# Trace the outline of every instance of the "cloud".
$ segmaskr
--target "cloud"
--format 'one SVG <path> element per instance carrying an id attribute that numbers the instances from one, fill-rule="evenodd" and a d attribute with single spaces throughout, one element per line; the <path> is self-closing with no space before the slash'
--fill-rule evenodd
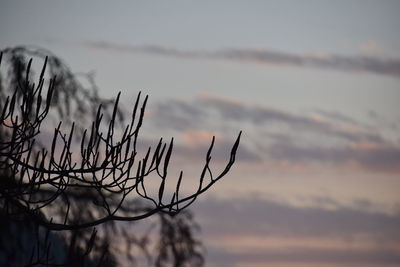
<path id="1" fill-rule="evenodd" d="M 188 130 L 182 134 L 182 137 L 185 142 L 189 147 L 196 148 L 204 146 L 205 144 L 209 144 L 210 140 L 212 140 L 213 136 L 215 136 L 214 134 L 208 131 L 204 130 Z"/>
<path id="2" fill-rule="evenodd" d="M 175 48 L 155 45 L 123 45 L 106 42 L 85 42 L 84 45 L 91 48 L 126 53 L 136 53 L 149 54 L 182 58 L 195 59 L 228 60 L 238 62 L 250 62 L 271 65 L 281 65 L 297 67 L 309 67 L 342 71 L 368 72 L 371 73 L 388 75 L 396 77 L 400 77 L 400 59 L 385 59 L 372 56 L 357 56 L 327 55 L 323 56 L 306 54 L 296 54 L 263 49 L 224 49 L 212 51 L 198 50 L 183 50 Z"/>
<path id="3" fill-rule="evenodd" d="M 356 120 L 339 112 L 335 111 L 329 111 L 318 109 L 316 109 L 315 112 L 320 115 L 324 117 L 332 119 L 338 121 L 344 122 L 346 123 L 357 124 Z"/>
<path id="4" fill-rule="evenodd" d="M 211 197 L 199 201 L 196 205 L 197 212 L 196 215 L 210 234 L 214 234 L 231 235 L 239 232 L 243 235 L 255 235 L 301 237 L 337 237 L 349 240 L 353 237 L 361 235 L 366 235 L 377 240 L 391 240 L 400 241 L 400 231 L 398 228 L 400 221 L 400 215 L 390 215 L 383 213 L 363 211 L 357 207 L 348 207 L 337 204 L 335 208 L 328 209 L 324 208 L 322 204 L 317 201 L 315 206 L 306 208 L 292 206 L 288 204 L 268 199 L 263 199 L 257 195 L 250 197 L 233 197 L 229 199 L 219 199 Z M 337 203 L 334 199 L 331 203 Z"/>
<path id="5" fill-rule="evenodd" d="M 240 123 L 247 122 L 251 122 L 255 125 L 268 127 L 268 124 L 277 123 L 284 124 L 291 130 L 307 132 L 316 132 L 338 137 L 355 142 L 366 141 L 379 143 L 384 141 L 379 134 L 347 117 L 336 112 L 333 113 L 325 112 L 325 115 L 329 113 L 331 118 L 335 119 L 334 121 L 304 114 L 296 114 L 267 107 L 251 107 L 235 102 L 221 98 L 207 96 L 203 96 L 201 102 L 207 107 L 211 107 L 216 110 L 224 120 L 231 120 Z"/>
<path id="6" fill-rule="evenodd" d="M 211 142 L 211 138 L 206 141 L 203 135 L 202 140 L 196 140 L 200 142 L 192 143 L 187 144 L 187 140 L 188 133 L 192 134 L 197 131 L 188 130 L 190 131 L 183 133 L 183 139 L 186 143 L 182 144 L 177 144 L 174 148 L 174 152 L 177 157 L 186 161 L 196 162 L 203 161 L 204 163 L 205 159 L 206 153 L 209 148 Z M 230 138 L 226 137 L 217 137 L 211 154 L 213 162 L 223 163 L 228 161 L 231 149 L 235 140 L 236 136 Z M 243 162 L 260 163 L 261 161 L 260 155 L 250 149 L 244 145 L 240 145 L 238 149 L 237 156 L 236 158 L 238 162 Z M 209 133 L 210 135 L 213 133 Z"/>
<path id="7" fill-rule="evenodd" d="M 370 40 L 360 45 L 360 50 L 365 53 L 369 55 L 375 55 L 381 51 L 382 49 L 379 44 L 376 41 Z"/>
<path id="8" fill-rule="evenodd" d="M 180 131 L 184 130 L 188 128 L 196 128 L 198 124 L 202 124 L 204 119 L 206 116 L 205 111 L 197 106 L 180 100 L 170 100 L 163 102 L 158 102 L 152 109 L 153 114 L 151 119 L 153 123 L 157 125 L 158 128 L 163 129 L 168 129 L 172 128 Z"/>
<path id="9" fill-rule="evenodd" d="M 204 132 L 221 137 L 221 151 L 216 148 L 217 159 L 226 157 L 222 150 L 229 151 L 233 137 L 239 130 L 243 130 L 244 134 L 239 151 L 238 158 L 248 162 L 260 163 L 260 161 L 281 162 L 288 164 L 300 164 L 319 163 L 353 167 L 360 167 L 369 171 L 400 172 L 400 146 L 394 141 L 388 140 L 383 133 L 382 127 L 377 127 L 362 123 L 350 117 L 335 111 L 316 110 L 311 113 L 294 113 L 263 106 L 249 106 L 239 101 L 207 95 L 203 95 L 191 101 L 186 101 L 173 99 L 155 103 L 152 109 L 153 117 L 151 121 L 154 131 L 170 131 L 172 135 L 181 134 L 183 140 L 191 139 L 191 144 L 187 143 L 177 148 L 177 154 L 181 153 L 183 158 L 194 160 L 200 160 L 195 156 L 199 150 L 206 151 L 209 143 L 204 141 L 201 146 L 194 147 L 192 143 L 203 140 Z"/>
<path id="10" fill-rule="evenodd" d="M 325 117 L 316 117 L 312 115 L 296 114 L 264 107 L 248 107 L 232 101 L 207 96 L 202 98 L 202 102 L 207 106 L 219 111 L 221 118 L 242 122 L 247 122 L 251 121 L 260 128 L 274 128 L 276 124 L 271 127 L 267 124 L 276 123 L 286 125 L 287 129 L 281 133 L 272 133 L 268 135 L 274 139 L 272 144 L 266 144 L 265 139 L 260 137 L 258 141 L 258 149 L 263 150 L 265 155 L 272 160 L 295 162 L 309 161 L 314 162 L 326 162 L 336 164 L 354 164 L 372 170 L 400 171 L 400 147 L 384 139 L 378 130 L 357 122 L 353 119 L 336 112 L 328 112 L 319 110 L 317 113 Z M 332 144 L 328 143 L 331 139 Z"/>
<path id="11" fill-rule="evenodd" d="M 316 205 L 308 208 L 298 207 L 268 199 L 254 196 L 250 197 L 233 197 L 229 199 L 219 199 L 211 197 L 199 201 L 196 205 L 196 217 L 199 221 L 205 234 L 205 240 L 214 240 L 214 245 L 211 254 L 208 258 L 208 262 L 221 263 L 235 263 L 244 265 L 254 263 L 288 262 L 293 264 L 301 262 L 326 263 L 344 263 L 351 264 L 360 263 L 376 264 L 393 263 L 400 263 L 399 251 L 400 233 L 398 226 L 400 222 L 400 214 L 393 215 L 377 212 L 372 212 L 361 209 L 357 206 L 352 207 L 339 205 L 335 200 L 324 197 L 322 199 L 323 203 L 328 202 L 336 208 L 328 209 L 320 206 L 321 198 L 316 201 Z"/>
<path id="12" fill-rule="evenodd" d="M 280 249 L 282 250 L 245 252 L 237 251 L 234 252 L 216 248 L 211 248 L 207 258 L 207 264 L 216 264 L 216 266 L 253 266 L 252 264 L 256 264 L 255 266 L 264 266 L 268 263 L 268 266 L 293 266 L 308 266 L 318 264 L 317 266 L 325 266 L 326 263 L 330 266 L 350 266 L 365 266 L 369 267 L 384 266 L 397 266 L 400 262 L 399 252 L 395 249 L 389 250 L 382 249 L 366 250 L 358 250 L 345 248 L 339 249 L 322 249 L 316 248 L 310 249 L 294 248 Z M 309 265 L 302 265 L 304 264 L 311 264 Z"/>
<path id="13" fill-rule="evenodd" d="M 288 142 L 277 142 L 267 148 L 269 157 L 275 160 L 281 160 L 293 162 L 302 162 L 306 161 L 319 162 L 324 162 L 338 164 L 355 164 L 369 170 L 384 171 L 389 171 L 400 172 L 400 148 L 388 146 L 376 147 L 374 143 L 363 145 L 361 144 L 352 146 L 324 148 L 316 145 L 314 146 L 301 147 L 295 144 Z"/>
<path id="14" fill-rule="evenodd" d="M 284 124 L 295 130 L 304 130 L 335 134 L 352 141 L 361 140 L 378 142 L 382 139 L 378 134 L 365 131 L 361 134 L 356 130 L 363 131 L 353 119 L 350 124 L 354 127 L 351 131 L 337 127 L 328 121 L 317 119 L 313 116 L 301 115 L 288 112 L 267 107 L 252 107 L 246 106 L 238 101 L 215 97 L 207 95 L 204 95 L 190 103 L 177 100 L 171 100 L 157 103 L 154 108 L 154 119 L 158 124 L 166 127 L 171 126 L 180 130 L 191 128 L 196 128 L 212 116 L 217 116 L 226 122 L 247 123 L 252 123 L 259 126 L 268 126 L 269 123 L 279 123 Z"/>
<path id="15" fill-rule="evenodd" d="M 207 131 L 188 130 L 187 132 L 183 132 L 182 137 L 176 136 L 172 154 L 172 158 L 176 159 L 182 162 L 193 164 L 204 163 L 206 160 L 206 156 L 212 140 L 213 132 L 207 132 L 207 134 L 210 138 L 206 140 L 205 135 L 201 135 L 201 139 L 194 141 L 192 138 L 199 137 L 199 133 Z M 237 137 L 237 134 L 230 137 L 217 137 L 211 153 L 212 163 L 224 164 L 228 162 L 230 157 L 230 153 Z M 246 146 L 240 145 L 236 157 L 236 162 L 261 163 L 261 158 L 259 154 L 253 151 Z M 158 140 L 143 137 L 138 141 L 138 150 L 143 157 L 149 147 L 152 147 L 153 152 L 157 144 Z M 163 142 L 168 142 L 171 140 L 165 137 Z"/>

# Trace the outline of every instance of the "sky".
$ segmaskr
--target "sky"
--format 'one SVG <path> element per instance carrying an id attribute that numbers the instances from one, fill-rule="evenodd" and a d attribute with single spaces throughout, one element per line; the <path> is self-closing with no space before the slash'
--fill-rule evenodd
<path id="1" fill-rule="evenodd" d="M 189 176 L 198 178 L 211 136 L 216 135 L 216 145 L 213 158 L 216 174 L 228 159 L 230 148 L 241 129 L 243 134 L 236 164 L 230 173 L 204 195 L 192 208 L 202 230 L 200 235 L 207 250 L 205 266 L 398 266 L 400 262 L 400 60 L 400 1 L 311 1 L 100 1 L 96 1 L 0 0 L 0 49 L 20 45 L 46 48 L 64 60 L 75 73 L 93 71 L 102 96 L 111 97 L 121 90 L 125 105 L 130 106 L 139 90 L 150 96 L 143 136 L 145 142 L 175 136 L 177 143 L 174 155 L 175 163 Z"/>

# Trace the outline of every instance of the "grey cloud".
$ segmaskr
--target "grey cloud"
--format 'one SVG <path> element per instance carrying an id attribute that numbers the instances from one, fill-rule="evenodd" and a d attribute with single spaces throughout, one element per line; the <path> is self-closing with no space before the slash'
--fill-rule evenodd
<path id="1" fill-rule="evenodd" d="M 208 263 L 213 263 L 219 266 L 232 266 L 234 262 L 244 265 L 252 263 L 294 263 L 289 266 L 295 266 L 298 262 L 347 264 L 352 267 L 354 263 L 364 266 L 374 266 L 388 264 L 400 264 L 400 257 L 396 248 L 380 246 L 389 242 L 393 244 L 400 242 L 400 231 L 398 227 L 400 220 L 400 214 L 392 215 L 376 212 L 370 212 L 357 208 L 359 204 L 353 207 L 342 206 L 332 199 L 323 196 L 315 198 L 316 207 L 300 208 L 270 200 L 257 197 L 235 198 L 221 200 L 211 197 L 199 201 L 196 205 L 196 217 L 201 223 L 205 237 L 209 235 L 216 239 L 231 235 L 235 236 L 239 241 L 241 235 L 246 236 L 251 235 L 267 239 L 273 237 L 304 239 L 313 238 L 324 240 L 340 238 L 349 242 L 362 242 L 354 241 L 353 237 L 362 236 L 370 238 L 376 244 L 376 248 L 367 249 L 343 248 L 327 247 L 323 248 L 313 247 L 289 246 L 279 249 L 260 249 L 256 251 L 243 250 L 227 251 L 219 247 L 212 247 L 207 258 Z M 328 210 L 319 206 L 324 206 L 327 202 L 336 209 Z M 372 205 L 368 200 L 359 200 L 365 204 Z"/>
<path id="2" fill-rule="evenodd" d="M 265 123 L 269 121 L 284 121 L 292 125 L 302 125 L 307 126 L 310 122 L 309 120 L 303 117 L 288 114 L 288 113 L 277 110 L 267 108 L 255 107 L 254 108 L 245 106 L 237 103 L 227 101 L 223 99 L 209 97 L 205 97 L 201 99 L 201 103 L 207 107 L 211 107 L 219 112 L 223 118 L 232 120 L 237 121 L 250 121 L 257 124 L 261 123 Z"/>
<path id="3" fill-rule="evenodd" d="M 174 148 L 173 147 L 172 157 L 177 158 L 186 162 L 198 162 L 202 163 L 206 161 L 207 152 L 211 143 L 211 138 L 208 143 L 200 144 L 193 147 L 182 143 L 175 139 Z M 212 162 L 223 163 L 228 162 L 230 155 L 231 150 L 237 136 L 233 136 L 230 138 L 218 138 L 215 142 L 211 155 L 212 159 Z M 241 143 L 238 149 L 238 152 L 236 156 L 236 162 L 246 162 L 257 163 L 261 161 L 261 158 L 259 154 L 254 152 L 245 145 L 246 144 Z M 145 138 L 141 138 L 138 144 L 138 151 L 144 155 L 148 148 L 151 147 L 153 152 L 158 143 L 158 140 L 152 140 Z M 171 140 L 163 140 L 168 142 Z"/>
<path id="4" fill-rule="evenodd" d="M 199 107 L 183 101 L 175 100 L 170 100 L 166 102 L 160 102 L 155 105 L 153 110 L 156 115 L 152 119 L 157 128 L 164 129 L 172 128 L 176 130 L 184 130 L 190 128 L 192 129 L 197 128 L 197 125 L 201 124 L 206 116 L 205 112 Z"/>
<path id="5" fill-rule="evenodd" d="M 193 147 L 188 147 L 184 145 L 176 145 L 174 153 L 179 157 L 188 161 L 196 160 L 197 161 L 205 161 L 207 151 L 209 147 L 209 144 L 204 144 L 204 145 Z M 213 161 L 222 162 L 227 162 L 229 158 L 232 147 L 235 140 L 234 136 L 231 140 L 223 139 L 224 140 L 217 139 L 214 145 L 211 156 Z M 237 162 L 246 162 L 257 163 L 261 162 L 261 158 L 258 153 L 254 152 L 250 149 L 242 142 L 239 147 L 236 158 Z"/>
<path id="6" fill-rule="evenodd" d="M 343 114 L 339 112 L 335 111 L 327 111 L 319 109 L 316 109 L 317 114 L 319 114 L 327 118 L 329 118 L 337 121 L 346 122 L 344 123 L 358 124 L 354 119 Z"/>
<path id="7" fill-rule="evenodd" d="M 307 208 L 299 208 L 283 203 L 263 199 L 256 197 L 239 198 L 239 197 L 223 200 L 210 197 L 200 201 L 196 205 L 196 216 L 209 235 L 224 235 L 237 234 L 263 236 L 302 237 L 337 237 L 346 240 L 351 240 L 351 238 L 360 235 L 366 235 L 378 241 L 383 240 L 400 241 L 400 231 L 398 227 L 400 223 L 400 214 L 396 215 L 391 215 L 375 212 L 369 212 L 358 209 L 354 207 L 348 207 L 337 205 L 335 209 L 329 210 L 318 206 Z M 330 202 L 335 204 L 334 199 Z M 317 201 L 316 204 L 322 204 Z"/>
<path id="8" fill-rule="evenodd" d="M 319 120 L 307 115 L 290 113 L 280 110 L 263 107 L 253 107 L 219 98 L 203 97 L 190 102 L 174 100 L 156 103 L 154 110 L 155 114 L 153 124 L 156 129 L 179 131 L 198 129 L 220 131 L 236 129 L 235 131 L 244 130 L 244 136 L 238 157 L 244 161 L 279 160 L 291 162 L 320 162 L 340 165 L 351 162 L 369 170 L 384 171 L 396 171 L 400 165 L 400 147 L 382 137 L 380 130 L 369 125 L 365 125 L 337 112 L 327 112 L 319 110 L 317 113 L 329 119 Z M 176 151 L 190 159 L 197 159 L 197 151 L 178 147 Z M 249 123 L 253 125 L 252 129 L 248 131 L 242 128 Z M 220 147 L 226 151 L 230 149 L 229 142 Z M 224 121 L 223 125 L 215 124 L 215 121 Z M 371 146 L 363 147 L 363 143 Z M 223 158 L 219 156 L 215 158 Z"/>
<path id="9" fill-rule="evenodd" d="M 190 103 L 176 100 L 171 100 L 156 104 L 155 111 L 157 115 L 156 120 L 163 124 L 177 126 L 173 123 L 179 124 L 179 130 L 190 128 L 196 128 L 196 124 L 213 116 L 212 111 L 218 112 L 220 119 L 241 123 L 244 122 L 251 122 L 257 125 L 264 124 L 271 122 L 278 122 L 283 123 L 295 129 L 307 129 L 312 131 L 329 132 L 334 132 L 352 140 L 359 138 L 359 135 L 348 132 L 343 132 L 336 130 L 330 124 L 314 120 L 306 116 L 293 114 L 279 110 L 262 107 L 250 107 L 216 98 L 208 97 L 204 97 Z M 366 137 L 372 141 L 380 140 L 379 136 L 373 135 Z"/>
<path id="10" fill-rule="evenodd" d="M 268 264 L 285 263 L 285 266 L 298 266 L 299 263 L 340 264 L 347 264 L 344 266 L 365 266 L 369 267 L 384 266 L 397 266 L 400 262 L 400 257 L 398 251 L 393 249 L 373 249 L 367 250 L 345 249 L 323 249 L 313 248 L 309 249 L 301 248 L 292 248 L 278 249 L 280 250 L 245 252 L 239 251 L 231 252 L 221 249 L 215 248 L 209 249 L 210 252 L 207 257 L 206 262 L 210 264 L 215 264 L 219 266 L 235 266 L 235 263 L 243 265 L 249 264 Z"/>
<path id="11" fill-rule="evenodd" d="M 323 122 L 316 120 L 304 115 L 293 114 L 279 110 L 262 107 L 249 107 L 226 101 L 221 99 L 211 98 L 203 98 L 202 103 L 207 106 L 212 107 L 220 113 L 223 119 L 228 119 L 239 122 L 252 122 L 256 125 L 265 124 L 272 122 L 277 122 L 282 123 L 295 130 L 314 132 L 322 133 L 343 138 L 349 141 L 367 141 L 379 143 L 384 141 L 379 134 L 372 132 L 353 132 L 344 130 L 337 127 L 333 124 L 328 122 Z M 353 121 L 351 124 L 357 126 L 361 126 Z M 335 117 L 339 117 L 336 113 Z M 341 120 L 345 120 L 342 117 Z M 347 120 L 351 120 L 348 117 Z"/>
<path id="12" fill-rule="evenodd" d="M 342 164 L 350 162 L 356 163 L 367 169 L 376 170 L 387 170 L 389 171 L 398 169 L 400 165 L 400 148 L 388 146 L 368 149 L 348 146 L 342 147 L 336 147 L 326 148 L 315 146 L 300 147 L 290 142 L 277 142 L 266 148 L 265 148 L 270 158 L 277 160 L 282 160 L 296 162 L 307 161 L 332 163 L 337 164 Z"/>
<path id="13" fill-rule="evenodd" d="M 363 71 L 378 74 L 382 74 L 400 77 L 400 59 L 385 59 L 369 56 L 350 56 L 332 55 L 322 56 L 295 54 L 268 50 L 244 49 L 227 49 L 212 51 L 195 50 L 189 51 L 182 50 L 175 48 L 153 45 L 122 45 L 105 42 L 85 42 L 84 45 L 93 48 L 128 53 L 141 53 L 192 59 L 218 59 L 242 62 L 243 61 L 260 63 L 261 64 L 276 64 L 300 67 L 312 67 L 326 69 L 330 69 L 342 71 Z"/>
<path id="14" fill-rule="evenodd" d="M 172 129 L 176 131 L 192 130 L 195 129 L 208 130 L 208 128 L 203 126 L 208 126 L 207 121 L 211 116 L 199 102 L 189 103 L 178 100 L 170 100 L 165 102 L 160 102 L 155 105 L 153 110 L 155 114 L 152 123 L 154 128 L 159 129 Z M 176 144 L 174 152 L 178 157 L 188 160 L 203 161 L 206 153 L 209 147 L 209 144 L 202 144 L 201 146 L 193 148 L 183 145 Z M 228 154 L 231 149 L 235 139 L 234 135 L 230 140 L 223 138 L 217 140 L 214 147 L 212 156 L 214 160 L 221 161 L 226 161 Z M 243 161 L 260 162 L 260 156 L 242 143 L 239 148 L 239 152 L 237 156 L 237 161 Z M 241 128 L 237 128 L 238 133 Z M 204 151 L 204 153 L 199 153 L 199 151 Z"/>
<path id="15" fill-rule="evenodd" d="M 170 56 L 188 58 L 203 58 L 209 56 L 210 54 L 205 52 L 195 51 L 185 51 L 169 47 L 160 46 L 156 45 L 123 45 L 106 42 L 100 41 L 96 41 L 94 42 L 85 42 L 84 45 L 93 48 L 105 50 L 109 50 L 118 52 L 133 53 L 139 53 L 152 54 L 166 56 Z"/>

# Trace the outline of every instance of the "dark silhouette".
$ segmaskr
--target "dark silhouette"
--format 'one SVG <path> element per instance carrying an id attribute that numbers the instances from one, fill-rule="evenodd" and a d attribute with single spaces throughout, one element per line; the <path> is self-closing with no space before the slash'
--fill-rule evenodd
<path id="1" fill-rule="evenodd" d="M 167 143 L 161 138 L 153 150 L 150 146 L 141 157 L 137 147 L 139 134 L 148 97 L 139 93 L 128 117 L 119 104 L 120 92 L 114 101 L 99 97 L 93 78 L 90 74 L 84 75 L 89 85 L 85 87 L 58 57 L 43 49 L 29 49 L 25 47 L 5 48 L 0 55 L 0 64 L 6 65 L 6 77 L 0 77 L 0 264 L 10 264 L 14 261 L 28 265 L 49 265 L 116 266 L 115 253 L 125 252 L 130 261 L 135 261 L 131 248 L 139 249 L 147 261 L 158 266 L 164 266 L 171 263 L 175 266 L 197 266 L 203 263 L 200 242 L 193 237 L 195 225 L 190 212 L 185 209 L 228 172 L 234 163 L 240 139 L 240 133 L 232 148 L 229 161 L 220 174 L 214 175 L 210 166 L 214 137 L 207 152 L 204 167 L 199 177 L 197 189 L 189 195 L 184 195 L 180 190 L 183 179 L 182 170 L 172 192 L 167 191 L 169 162 L 173 151 L 173 139 Z M 154 215 L 158 220 L 160 234 L 157 243 L 157 254 L 151 251 L 147 229 L 141 236 L 115 222 L 120 221 L 139 221 Z M 32 82 L 32 57 L 44 58 L 44 63 L 36 84 Z M 53 121 L 57 122 L 52 133 L 47 132 Z M 156 187 L 148 184 L 149 180 L 158 182 Z M 46 75 L 52 77 L 46 85 Z M 124 247 L 119 243 L 124 239 Z"/>

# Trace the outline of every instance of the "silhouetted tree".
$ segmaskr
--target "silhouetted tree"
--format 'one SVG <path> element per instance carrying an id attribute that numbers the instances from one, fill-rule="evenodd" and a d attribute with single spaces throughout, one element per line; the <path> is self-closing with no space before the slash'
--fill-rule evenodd
<path id="1" fill-rule="evenodd" d="M 131 262 L 135 260 L 132 248 L 139 249 L 150 264 L 158 266 L 172 265 L 177 266 L 201 266 L 203 261 L 199 240 L 194 239 L 193 230 L 196 226 L 191 214 L 186 208 L 227 173 L 233 164 L 240 139 L 240 133 L 232 148 L 227 165 L 218 175 L 214 175 L 210 166 L 215 137 L 211 142 L 197 186 L 193 193 L 186 195 L 181 192 L 183 172 L 178 176 L 173 192 L 167 192 L 168 168 L 174 145 L 174 139 L 167 143 L 161 138 L 153 150 L 150 146 L 142 156 L 138 153 L 137 144 L 148 97 L 138 94 L 131 113 L 127 116 L 119 104 L 120 92 L 114 101 L 99 97 L 92 75 L 85 75 L 90 86 L 84 86 L 59 58 L 44 49 L 30 49 L 25 47 L 5 48 L 0 55 L 0 64 L 6 65 L 5 77 L 0 76 L 0 223 L 1 230 L 0 247 L 0 264 L 19 262 L 30 265 L 55 265 L 60 264 L 90 266 L 116 266 L 115 254 L 123 250 Z M 138 221 L 154 215 L 159 218 L 159 239 L 157 243 L 157 255 L 150 251 L 149 234 L 145 231 L 141 236 L 115 222 L 122 221 Z M 32 57 L 43 57 L 44 63 L 36 84 L 32 82 Z M 53 133 L 49 134 L 49 124 L 57 120 Z M 149 185 L 149 179 L 158 182 L 156 187 Z M 15 239 L 15 235 L 22 235 L 22 231 L 26 231 L 25 237 Z M 34 238 L 34 242 L 25 242 L 23 238 L 30 239 Z M 46 74 L 53 78 L 46 83 Z M 10 244 L 9 238 L 20 244 Z M 117 238 L 125 240 L 123 246 Z"/>

